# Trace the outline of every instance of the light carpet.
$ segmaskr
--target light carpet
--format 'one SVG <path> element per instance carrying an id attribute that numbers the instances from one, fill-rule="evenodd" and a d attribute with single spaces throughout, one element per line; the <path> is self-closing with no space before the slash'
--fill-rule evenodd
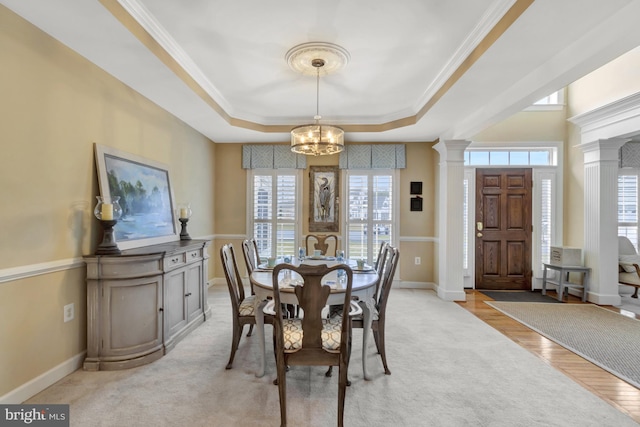
<path id="1" fill-rule="evenodd" d="M 349 376 L 353 383 L 346 391 L 345 426 L 510 426 L 638 426 L 634 421 L 480 320 L 456 303 L 441 300 L 431 290 L 393 289 L 389 297 L 387 313 L 387 351 L 391 376 L 386 376 L 372 340 L 367 352 L 367 360 L 372 381 L 363 381 L 361 357 L 362 330 L 355 330 Z M 190 334 L 162 359 L 145 366 L 117 372 L 94 372 L 76 371 L 31 399 L 27 403 L 70 403 L 71 426 L 145 427 L 150 426 L 275 426 L 280 424 L 277 386 L 271 384 L 276 374 L 273 356 L 268 357 L 267 374 L 261 378 L 255 378 L 258 348 L 257 336 L 243 337 L 232 369 L 225 371 L 231 340 L 231 311 L 227 289 L 215 286 L 208 292 L 214 316 Z M 338 375 L 326 379 L 324 367 L 292 367 L 287 376 L 289 425 L 303 427 L 336 425 Z M 271 348 L 271 326 L 267 326 L 267 349 Z"/>
<path id="2" fill-rule="evenodd" d="M 503 302 L 487 301 L 486 303 L 523 324 L 635 386 L 640 388 L 640 321 L 591 304 L 558 304 Z"/>

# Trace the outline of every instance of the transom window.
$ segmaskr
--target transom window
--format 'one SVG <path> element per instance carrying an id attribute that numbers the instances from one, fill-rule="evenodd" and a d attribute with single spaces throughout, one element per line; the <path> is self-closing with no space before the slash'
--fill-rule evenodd
<path id="1" fill-rule="evenodd" d="M 534 105 L 558 105 L 563 103 L 563 90 L 559 90 L 535 102 Z"/>
<path id="2" fill-rule="evenodd" d="M 555 164 L 555 153 L 554 149 L 541 148 L 543 149 L 523 150 L 508 149 L 502 150 L 469 150 L 465 152 L 464 163 L 467 166 L 546 166 Z"/>

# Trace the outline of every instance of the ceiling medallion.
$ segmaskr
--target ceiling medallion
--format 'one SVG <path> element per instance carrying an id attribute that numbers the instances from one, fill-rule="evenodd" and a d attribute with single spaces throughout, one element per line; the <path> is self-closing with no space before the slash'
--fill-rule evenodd
<path id="1" fill-rule="evenodd" d="M 286 61 L 291 69 L 304 75 L 312 76 L 316 76 L 318 69 L 311 64 L 314 59 L 320 59 L 324 60 L 324 65 L 320 71 L 321 75 L 326 75 L 331 74 L 345 66 L 350 61 L 350 55 L 348 51 L 342 47 L 332 43 L 316 42 L 310 42 L 298 45 L 290 49 L 285 56 Z"/>
<path id="2" fill-rule="evenodd" d="M 344 131 L 340 127 L 320 124 L 319 105 L 319 81 L 320 75 L 327 75 L 343 67 L 350 58 L 348 52 L 342 47 L 328 43 L 314 43 L 300 44 L 288 51 L 285 58 L 292 69 L 305 75 L 316 75 L 317 93 L 315 123 L 296 127 L 291 130 L 291 152 L 308 155 L 327 155 L 341 152 L 344 148 Z"/>

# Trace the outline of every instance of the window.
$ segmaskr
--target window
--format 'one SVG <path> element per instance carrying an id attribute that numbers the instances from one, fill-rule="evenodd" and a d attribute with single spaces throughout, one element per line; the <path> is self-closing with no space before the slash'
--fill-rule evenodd
<path id="1" fill-rule="evenodd" d="M 637 251 L 638 245 L 638 176 L 637 172 L 631 173 L 628 171 L 624 171 L 624 174 L 619 174 L 618 179 L 618 235 L 627 237 L 633 244 Z"/>
<path id="2" fill-rule="evenodd" d="M 534 198 L 538 203 L 535 209 L 535 218 L 537 225 L 537 229 L 533 237 L 537 239 L 537 245 L 534 250 L 540 250 L 539 259 L 540 259 L 539 268 L 542 268 L 542 263 L 550 263 L 550 249 L 555 230 L 554 211 L 554 200 L 555 174 L 548 172 L 539 172 L 536 177 L 538 182 L 534 190 Z"/>
<path id="3" fill-rule="evenodd" d="M 249 211 L 253 213 L 248 229 L 253 231 L 253 236 L 256 240 L 260 258 L 275 257 L 294 254 L 299 234 L 300 198 L 300 172 L 285 169 L 263 170 L 253 169 L 251 173 L 249 196 L 251 206 Z"/>
<path id="4" fill-rule="evenodd" d="M 469 210 L 469 184 L 470 180 L 468 175 L 469 174 L 465 173 L 465 177 L 463 181 L 463 230 L 469 230 L 469 217 L 471 214 Z M 463 269 L 466 271 L 469 267 L 469 232 L 465 232 L 463 235 Z"/>
<path id="5" fill-rule="evenodd" d="M 559 90 L 535 102 L 534 105 L 555 105 L 562 104 L 563 102 L 563 91 Z"/>
<path id="6" fill-rule="evenodd" d="M 466 166 L 540 166 L 555 165 L 555 149 L 550 148 L 530 149 L 532 150 L 514 149 L 504 150 L 500 149 L 494 150 L 470 150 L 466 151 L 464 157 Z"/>
<path id="7" fill-rule="evenodd" d="M 386 170 L 368 170 L 364 171 L 346 171 L 346 197 L 348 204 L 344 214 L 346 219 L 346 250 L 348 258 L 364 258 L 370 263 L 375 262 L 379 246 L 383 242 L 393 243 L 395 215 L 394 198 L 396 181 L 395 172 Z"/>
<path id="8" fill-rule="evenodd" d="M 564 106 L 564 89 L 561 89 L 540 99 L 525 109 L 525 111 L 544 111 L 561 110 Z"/>

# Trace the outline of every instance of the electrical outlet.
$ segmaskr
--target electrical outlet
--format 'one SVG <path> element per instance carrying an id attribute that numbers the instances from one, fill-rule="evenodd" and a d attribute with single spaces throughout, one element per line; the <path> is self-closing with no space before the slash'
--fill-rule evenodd
<path id="1" fill-rule="evenodd" d="M 64 322 L 68 322 L 74 319 L 75 316 L 74 303 L 66 304 L 63 308 L 63 316 Z"/>
<path id="2" fill-rule="evenodd" d="M 415 257 L 415 265 L 420 265 L 421 263 L 421 257 Z"/>

